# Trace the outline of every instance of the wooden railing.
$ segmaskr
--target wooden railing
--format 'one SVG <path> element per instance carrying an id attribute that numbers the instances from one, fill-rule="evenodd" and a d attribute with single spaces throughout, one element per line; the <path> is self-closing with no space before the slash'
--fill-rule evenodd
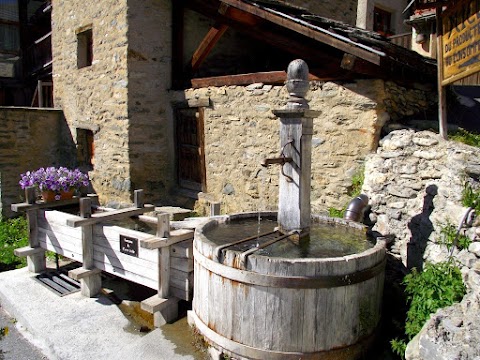
<path id="1" fill-rule="evenodd" d="M 34 42 L 27 50 L 27 73 L 31 74 L 35 73 L 49 66 L 52 62 L 52 61 L 51 31 Z"/>
<path id="2" fill-rule="evenodd" d="M 403 33 L 405 34 L 401 34 L 390 36 L 388 38 L 391 42 L 397 45 L 401 46 L 405 48 L 410 49 L 412 48 L 412 33 Z"/>

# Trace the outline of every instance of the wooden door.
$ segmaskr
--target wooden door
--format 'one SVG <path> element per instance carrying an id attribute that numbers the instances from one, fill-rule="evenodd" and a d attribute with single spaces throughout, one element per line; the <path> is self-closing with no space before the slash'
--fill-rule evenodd
<path id="1" fill-rule="evenodd" d="M 198 191 L 206 191 L 205 161 L 204 148 L 204 136 L 203 113 L 203 108 L 180 108 L 176 110 L 176 139 L 177 161 L 177 175 L 179 186 L 186 189 Z"/>

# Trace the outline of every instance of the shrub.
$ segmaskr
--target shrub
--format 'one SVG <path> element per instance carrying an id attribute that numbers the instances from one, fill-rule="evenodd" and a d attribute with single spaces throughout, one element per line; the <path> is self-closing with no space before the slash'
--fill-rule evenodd
<path id="1" fill-rule="evenodd" d="M 450 135 L 450 139 L 472 146 L 476 147 L 480 147 L 480 134 L 475 134 L 467 131 L 461 128 L 458 129 L 458 130 L 454 132 Z"/>
<path id="2" fill-rule="evenodd" d="M 406 346 L 406 341 L 410 341 L 420 330 L 433 313 L 440 308 L 446 307 L 461 300 L 466 290 L 462 280 L 462 276 L 460 270 L 452 260 L 435 264 L 427 263 L 423 271 L 419 272 L 415 269 L 409 274 L 404 277 L 403 284 L 406 286 L 405 291 L 409 305 L 405 327 L 405 331 L 406 339 L 395 339 L 391 341 L 392 350 L 403 357 Z"/>
<path id="3" fill-rule="evenodd" d="M 26 259 L 17 257 L 14 254 L 14 249 L 28 245 L 28 225 L 26 219 L 22 217 L 17 218 L 4 221 L 0 221 L 0 271 L 22 267 L 26 265 Z"/>
<path id="4" fill-rule="evenodd" d="M 356 197 L 360 195 L 361 191 L 364 181 L 364 174 L 365 170 L 363 165 L 361 169 L 360 169 L 353 175 L 352 180 L 352 184 L 349 190 L 348 195 L 352 197 Z"/>
<path id="5" fill-rule="evenodd" d="M 440 231 L 442 237 L 440 243 L 446 246 L 449 251 L 455 243 L 456 238 L 456 247 L 460 250 L 464 249 L 468 249 L 471 243 L 471 239 L 467 236 L 463 234 L 457 234 L 457 229 L 452 223 L 447 223 L 447 225 L 443 226 Z"/>
<path id="6" fill-rule="evenodd" d="M 466 182 L 462 191 L 462 205 L 468 208 L 469 207 L 475 209 L 478 214 L 480 211 L 480 190 L 474 190 L 471 185 L 467 182 Z"/>

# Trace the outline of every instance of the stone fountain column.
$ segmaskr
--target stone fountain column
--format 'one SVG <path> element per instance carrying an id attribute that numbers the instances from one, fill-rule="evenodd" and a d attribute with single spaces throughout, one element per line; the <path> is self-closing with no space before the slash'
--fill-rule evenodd
<path id="1" fill-rule="evenodd" d="M 320 112 L 310 110 L 305 96 L 309 88 L 309 70 L 305 61 L 298 59 L 291 62 L 288 67 L 286 84 L 290 97 L 285 109 L 272 111 L 280 119 L 280 135 L 281 157 L 293 159 L 281 165 L 279 185 L 279 201 L 278 222 L 280 231 L 287 233 L 294 232 L 299 233 L 300 237 L 308 234 L 310 229 L 311 215 L 310 195 L 311 191 L 311 146 L 313 131 L 313 119 L 319 116 Z"/>

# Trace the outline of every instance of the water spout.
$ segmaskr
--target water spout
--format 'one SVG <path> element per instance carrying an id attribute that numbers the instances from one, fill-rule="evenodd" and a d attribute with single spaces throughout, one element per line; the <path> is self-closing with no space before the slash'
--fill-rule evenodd
<path id="1" fill-rule="evenodd" d="M 293 159 L 290 157 L 279 157 L 275 158 L 268 158 L 264 159 L 261 163 L 261 166 L 266 167 L 267 167 L 274 164 L 279 164 L 283 166 L 284 164 L 292 162 Z"/>

